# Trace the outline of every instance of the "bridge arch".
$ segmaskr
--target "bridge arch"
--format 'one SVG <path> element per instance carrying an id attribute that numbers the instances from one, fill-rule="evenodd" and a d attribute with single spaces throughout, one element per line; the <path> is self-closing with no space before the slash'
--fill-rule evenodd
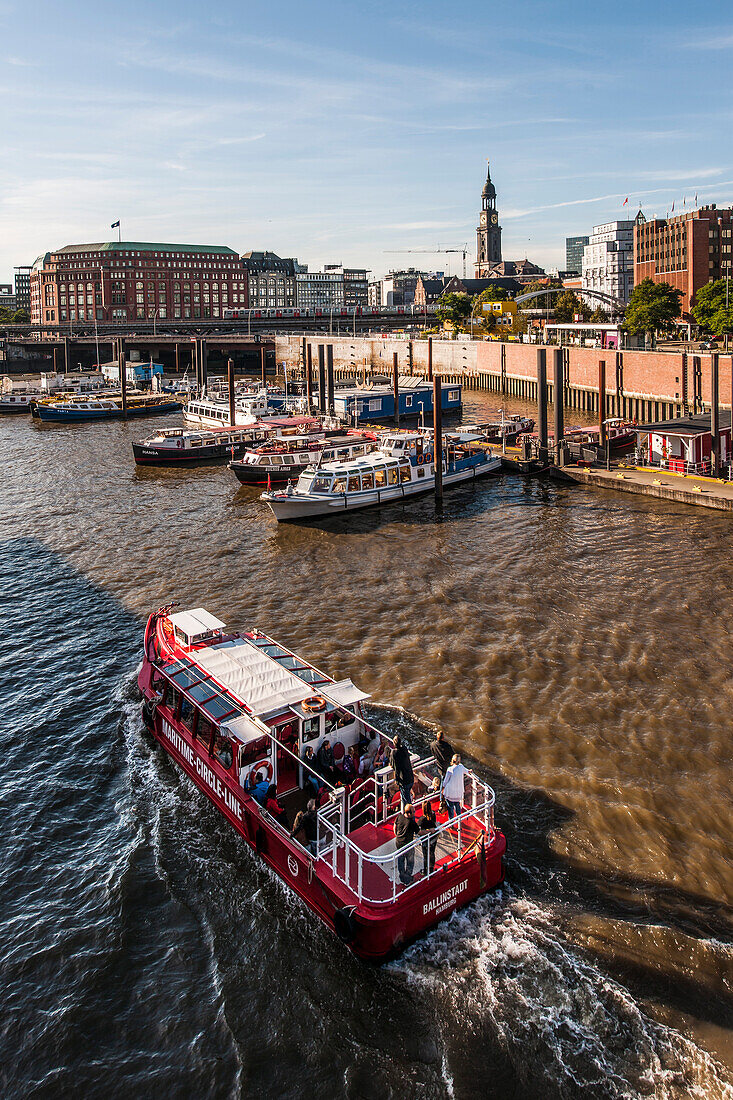
<path id="1" fill-rule="evenodd" d="M 519 296 L 515 299 L 516 305 L 538 298 L 563 293 L 569 290 L 580 298 L 588 297 L 602 304 L 610 307 L 616 313 L 623 314 L 626 308 L 620 299 L 601 291 L 583 288 L 577 290 L 565 287 L 550 287 Z"/>

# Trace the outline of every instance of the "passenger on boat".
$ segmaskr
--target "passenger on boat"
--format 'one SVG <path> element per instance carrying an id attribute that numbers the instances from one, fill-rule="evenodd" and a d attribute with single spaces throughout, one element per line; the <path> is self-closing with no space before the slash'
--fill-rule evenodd
<path id="1" fill-rule="evenodd" d="M 344 757 L 342 763 L 342 773 L 345 780 L 349 781 L 355 777 L 359 772 L 359 757 L 356 745 L 352 745 Z"/>
<path id="2" fill-rule="evenodd" d="M 297 812 L 290 835 L 310 851 L 313 856 L 317 856 L 317 820 L 316 799 L 310 799 L 307 804 L 307 810 Z M 300 832 L 301 838 L 297 837 Z"/>
<path id="3" fill-rule="evenodd" d="M 303 779 L 302 786 L 305 790 L 310 789 L 317 796 L 322 785 L 317 776 L 310 769 L 318 770 L 318 762 L 315 754 L 310 746 L 306 745 L 300 758 L 307 767 L 303 767 Z"/>
<path id="4" fill-rule="evenodd" d="M 437 829 L 437 820 L 431 802 L 427 801 L 424 805 L 421 819 L 419 825 L 420 831 L 426 834 L 422 841 L 422 845 L 425 874 L 431 873 L 435 865 L 435 856 L 438 838 Z"/>
<path id="5" fill-rule="evenodd" d="M 412 844 L 418 832 L 418 826 L 415 820 L 411 803 L 407 802 L 400 814 L 396 816 L 394 830 L 396 850 L 404 848 Z M 400 882 L 406 886 L 411 884 L 414 865 L 415 849 L 411 849 L 397 858 L 397 866 Z"/>
<path id="6" fill-rule="evenodd" d="M 269 784 L 263 772 L 258 772 L 254 779 L 254 782 L 250 784 L 250 792 L 252 796 L 260 805 L 264 807 L 267 799 Z"/>
<path id="7" fill-rule="evenodd" d="M 322 776 L 327 780 L 334 783 L 340 780 L 341 776 L 335 766 L 334 754 L 329 740 L 325 739 L 318 750 L 317 757 L 318 768 Z"/>
<path id="8" fill-rule="evenodd" d="M 266 793 L 265 808 L 283 827 L 287 828 L 287 815 L 285 809 L 280 804 L 277 798 L 276 784 L 270 784 Z"/>
<path id="9" fill-rule="evenodd" d="M 442 731 L 438 731 L 435 740 L 430 743 L 430 748 L 436 764 L 440 772 L 441 778 L 443 778 L 450 764 L 454 754 L 454 750 L 450 743 L 446 740 Z"/>
<path id="10" fill-rule="evenodd" d="M 381 745 L 380 738 L 375 730 L 369 730 L 368 734 L 368 738 L 364 746 L 363 754 L 360 769 L 360 774 L 371 774 L 375 769 L 375 761 L 380 751 Z"/>
<path id="11" fill-rule="evenodd" d="M 446 801 L 449 818 L 460 815 L 462 811 L 462 805 L 464 794 L 465 777 L 468 771 L 461 763 L 459 754 L 454 754 L 449 767 L 446 772 L 442 785 L 442 791 Z"/>
<path id="12" fill-rule="evenodd" d="M 393 747 L 389 762 L 395 773 L 395 779 L 399 788 L 402 806 L 403 810 L 410 801 L 412 789 L 414 782 L 414 776 L 409 749 L 404 744 L 399 734 L 394 737 Z"/>

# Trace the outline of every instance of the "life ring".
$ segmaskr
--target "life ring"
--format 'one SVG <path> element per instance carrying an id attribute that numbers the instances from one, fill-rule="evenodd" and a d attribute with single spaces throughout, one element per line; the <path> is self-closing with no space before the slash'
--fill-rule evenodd
<path id="1" fill-rule="evenodd" d="M 272 780 L 273 774 L 273 769 L 271 761 L 267 757 L 254 763 L 249 770 L 247 777 L 248 784 L 256 777 L 258 773 L 264 769 L 266 775 L 266 779 L 268 783 Z"/>
<path id="2" fill-rule="evenodd" d="M 301 705 L 303 709 L 308 712 L 319 712 L 325 709 L 327 705 L 326 698 L 316 695 L 315 696 L 309 697 L 302 701 Z"/>
<path id="3" fill-rule="evenodd" d="M 357 934 L 357 925 L 353 913 L 353 908 L 344 907 L 335 910 L 333 917 L 333 922 L 334 930 L 339 938 L 347 945 L 352 944 Z"/>
<path id="4" fill-rule="evenodd" d="M 431 453 L 427 453 L 424 455 L 424 459 L 425 463 L 429 463 L 431 462 L 433 457 Z"/>

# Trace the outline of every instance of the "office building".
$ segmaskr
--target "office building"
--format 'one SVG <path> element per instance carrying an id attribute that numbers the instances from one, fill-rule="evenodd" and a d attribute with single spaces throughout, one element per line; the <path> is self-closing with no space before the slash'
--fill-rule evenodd
<path id="1" fill-rule="evenodd" d="M 566 237 L 566 267 L 565 275 L 569 277 L 573 274 L 577 275 L 581 275 L 582 271 L 583 253 L 585 247 L 589 242 L 589 235 Z"/>
<path id="2" fill-rule="evenodd" d="M 634 221 L 614 221 L 595 226 L 583 251 L 582 274 L 582 289 L 596 291 L 617 300 L 624 305 L 628 302 L 634 283 L 633 244 Z M 589 304 L 606 308 L 601 300 L 589 298 Z"/>

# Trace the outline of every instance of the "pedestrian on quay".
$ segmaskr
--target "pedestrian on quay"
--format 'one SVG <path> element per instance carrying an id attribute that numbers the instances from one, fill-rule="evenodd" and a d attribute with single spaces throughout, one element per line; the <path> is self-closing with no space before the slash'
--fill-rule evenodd
<path id="1" fill-rule="evenodd" d="M 399 734 L 394 737 L 393 748 L 390 754 L 390 764 L 394 771 L 395 779 L 400 792 L 401 806 L 403 810 L 411 800 L 412 789 L 414 782 L 414 776 L 409 749 L 403 742 Z"/>
<path id="2" fill-rule="evenodd" d="M 451 763 L 452 758 L 454 754 L 454 750 L 451 745 L 445 738 L 442 730 L 437 733 L 435 740 L 430 743 L 430 748 L 436 764 L 439 770 L 442 779 Z"/>
<path id="3" fill-rule="evenodd" d="M 411 845 L 418 832 L 418 826 L 415 820 L 411 803 L 407 802 L 400 814 L 395 818 L 395 845 L 398 851 Z M 398 856 L 397 867 L 399 878 L 402 885 L 407 886 L 411 884 L 414 865 L 415 849 L 411 846 L 409 850 Z"/>

